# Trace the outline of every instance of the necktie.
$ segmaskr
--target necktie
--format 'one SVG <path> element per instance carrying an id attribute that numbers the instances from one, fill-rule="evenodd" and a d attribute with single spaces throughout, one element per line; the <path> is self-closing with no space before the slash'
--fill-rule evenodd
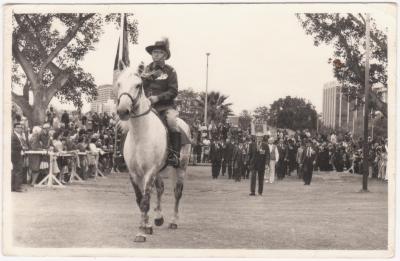
<path id="1" fill-rule="evenodd" d="M 307 156 L 310 157 L 311 155 L 310 148 L 309 146 Z"/>

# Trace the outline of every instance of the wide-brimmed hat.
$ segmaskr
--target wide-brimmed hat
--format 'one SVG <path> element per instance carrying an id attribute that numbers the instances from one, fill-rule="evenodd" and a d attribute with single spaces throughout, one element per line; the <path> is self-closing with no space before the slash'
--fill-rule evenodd
<path id="1" fill-rule="evenodd" d="M 170 58 L 171 55 L 169 47 L 169 40 L 166 38 L 159 41 L 156 41 L 154 45 L 147 46 L 145 49 L 151 55 L 153 50 L 158 49 L 165 51 L 167 53 L 166 60 Z"/>

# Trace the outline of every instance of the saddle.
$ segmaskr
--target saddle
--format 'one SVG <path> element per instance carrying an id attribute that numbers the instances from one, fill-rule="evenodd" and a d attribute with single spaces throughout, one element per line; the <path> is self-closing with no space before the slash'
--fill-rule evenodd
<path id="1" fill-rule="evenodd" d="M 187 135 L 180 124 L 179 125 L 179 120 L 178 123 L 179 131 L 181 135 L 181 145 L 191 144 L 192 143 L 192 139 L 191 138 L 190 133 Z M 167 133 L 168 143 L 169 145 L 169 131 L 168 126 L 166 120 L 166 118 L 161 115 L 153 108 L 152 107 L 152 112 L 154 112 L 159 118 L 163 124 L 165 128 Z M 180 119 L 179 117 L 176 118 Z"/>

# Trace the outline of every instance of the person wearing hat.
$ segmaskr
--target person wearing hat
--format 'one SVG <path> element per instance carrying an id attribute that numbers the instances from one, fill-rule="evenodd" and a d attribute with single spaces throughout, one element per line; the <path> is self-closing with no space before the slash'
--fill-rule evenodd
<path id="1" fill-rule="evenodd" d="M 160 41 L 156 41 L 154 45 L 147 46 L 146 51 L 152 56 L 153 62 L 147 66 L 142 74 L 144 91 L 146 96 L 151 102 L 153 107 L 165 121 L 169 131 L 170 151 L 168 158 L 168 164 L 178 168 L 179 162 L 181 143 L 181 136 L 177 122 L 177 112 L 174 108 L 174 100 L 178 93 L 177 73 L 173 67 L 165 63 L 171 56 L 168 39 L 164 39 Z"/>

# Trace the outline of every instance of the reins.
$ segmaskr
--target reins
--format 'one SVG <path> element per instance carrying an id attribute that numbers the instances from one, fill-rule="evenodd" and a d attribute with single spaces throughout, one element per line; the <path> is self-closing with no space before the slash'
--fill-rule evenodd
<path id="1" fill-rule="evenodd" d="M 121 93 L 121 94 L 118 99 L 118 105 L 120 102 L 120 100 L 123 95 L 125 95 L 129 97 L 132 103 L 131 107 L 131 111 L 129 113 L 129 117 L 132 118 L 137 118 L 146 115 L 150 112 L 152 108 L 150 104 L 149 108 L 144 112 L 139 114 L 134 114 L 132 113 L 137 105 L 137 104 L 139 100 L 142 95 L 143 89 L 143 87 L 141 87 L 139 92 L 138 93 L 135 98 L 132 97 L 130 93 L 126 92 Z"/>

